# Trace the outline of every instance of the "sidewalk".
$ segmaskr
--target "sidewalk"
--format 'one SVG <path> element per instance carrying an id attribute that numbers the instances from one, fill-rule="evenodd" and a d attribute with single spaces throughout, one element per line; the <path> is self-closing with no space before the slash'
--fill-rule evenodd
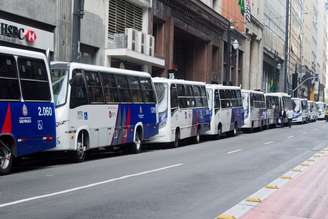
<path id="1" fill-rule="evenodd" d="M 328 218 L 328 152 L 327 149 L 318 153 L 300 166 L 297 168 L 304 167 L 304 171 L 296 176 L 291 178 L 287 184 L 278 189 L 262 202 L 258 204 L 255 208 L 253 208 L 240 218 L 245 219 L 310 219 L 321 219 Z"/>

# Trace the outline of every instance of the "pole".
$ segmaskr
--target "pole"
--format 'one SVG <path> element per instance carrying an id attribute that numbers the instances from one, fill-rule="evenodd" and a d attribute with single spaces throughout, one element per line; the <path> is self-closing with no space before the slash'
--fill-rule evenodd
<path id="1" fill-rule="evenodd" d="M 75 62 L 79 62 L 80 60 L 80 46 L 81 24 L 81 20 L 83 16 L 84 4 L 84 0 L 74 0 L 73 17 L 73 24 L 72 43 L 72 61 Z"/>
<path id="2" fill-rule="evenodd" d="M 286 15 L 285 32 L 285 46 L 284 50 L 285 54 L 284 53 L 285 58 L 284 67 L 284 92 L 288 92 L 287 88 L 287 84 L 288 66 L 288 52 L 289 46 L 288 42 L 289 38 L 289 20 L 290 4 L 289 6 L 290 0 L 286 0 Z"/>

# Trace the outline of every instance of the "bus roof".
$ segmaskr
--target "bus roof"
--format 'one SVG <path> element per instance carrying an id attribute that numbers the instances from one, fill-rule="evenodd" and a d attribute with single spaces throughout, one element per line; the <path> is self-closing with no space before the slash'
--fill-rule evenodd
<path id="1" fill-rule="evenodd" d="M 295 97 L 290 99 L 295 100 L 306 100 L 307 102 L 307 99 L 303 98 L 297 98 Z"/>
<path id="2" fill-rule="evenodd" d="M 158 82 L 171 84 L 173 83 L 177 84 L 181 84 L 198 85 L 207 85 L 203 82 L 195 81 L 191 81 L 180 79 L 169 79 L 160 77 L 156 77 L 154 78 L 153 79 L 154 84 L 156 82 Z"/>
<path id="3" fill-rule="evenodd" d="M 265 95 L 269 96 L 273 96 L 284 97 L 292 97 L 286 93 L 279 92 L 275 92 L 273 93 L 268 93 Z"/>
<path id="4" fill-rule="evenodd" d="M 231 90 L 241 90 L 241 88 L 237 86 L 227 86 L 220 84 L 206 84 L 207 89 L 208 88 L 217 89 L 221 90 L 219 89 L 223 90 L 224 89 Z"/>
<path id="5" fill-rule="evenodd" d="M 264 94 L 264 92 L 260 91 L 250 90 L 246 90 L 242 89 L 242 92 L 245 93 L 253 93 L 260 94 Z"/>
<path id="6" fill-rule="evenodd" d="M 44 53 L 32 51 L 26 50 L 13 48 L 2 46 L 0 46 L 0 53 L 5 54 L 10 54 L 19 56 L 32 57 L 30 58 L 44 59 L 45 61 L 46 57 Z"/>
<path id="7" fill-rule="evenodd" d="M 74 69 L 81 69 L 81 68 L 86 70 L 93 71 L 109 72 L 110 73 L 123 74 L 135 76 L 147 77 L 151 77 L 150 73 L 137 71 L 109 67 L 101 66 L 86 64 L 70 62 L 51 62 L 51 65 L 65 65 L 69 68 Z"/>

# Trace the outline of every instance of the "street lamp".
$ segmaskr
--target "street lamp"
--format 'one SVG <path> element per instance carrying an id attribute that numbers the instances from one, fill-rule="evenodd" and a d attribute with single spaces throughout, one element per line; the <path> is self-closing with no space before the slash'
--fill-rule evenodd
<path id="1" fill-rule="evenodd" d="M 235 39 L 232 44 L 232 45 L 235 50 L 239 49 L 239 45 L 240 47 L 238 40 Z"/>

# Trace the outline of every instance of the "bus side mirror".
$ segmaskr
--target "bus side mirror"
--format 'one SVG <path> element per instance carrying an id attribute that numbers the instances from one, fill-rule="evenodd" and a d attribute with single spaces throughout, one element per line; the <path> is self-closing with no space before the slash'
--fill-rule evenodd
<path id="1" fill-rule="evenodd" d="M 76 74 L 71 80 L 70 78 L 69 84 L 72 86 L 81 86 L 83 83 L 83 79 L 82 74 Z"/>

